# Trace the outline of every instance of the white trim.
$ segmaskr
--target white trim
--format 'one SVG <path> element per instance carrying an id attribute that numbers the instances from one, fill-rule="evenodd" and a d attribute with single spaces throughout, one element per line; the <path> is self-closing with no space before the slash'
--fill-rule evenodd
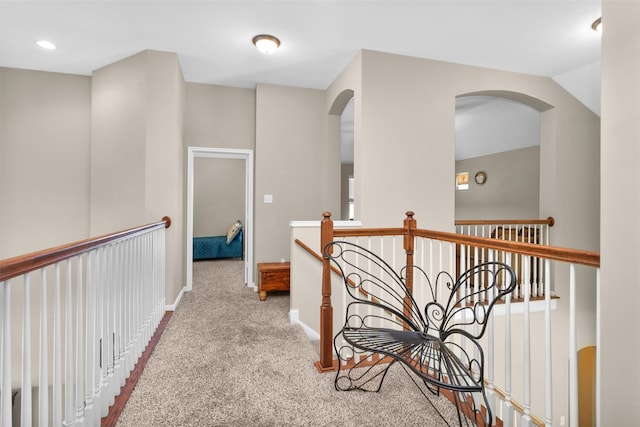
<path id="1" fill-rule="evenodd" d="M 176 299 L 172 305 L 166 305 L 165 308 L 166 311 L 175 311 L 181 300 L 183 296 L 186 289 L 186 287 L 182 287 Z"/>
<path id="2" fill-rule="evenodd" d="M 186 234 L 186 291 L 192 290 L 193 274 L 193 222 L 194 158 L 245 159 L 245 213 L 243 237 L 246 245 L 246 250 L 244 255 L 245 265 L 245 282 L 247 286 L 255 288 L 253 277 L 253 209 L 254 191 L 253 184 L 254 180 L 253 175 L 254 154 L 253 150 L 243 149 L 232 149 L 189 146 L 187 158 L 187 212 L 186 223 L 187 227 Z"/>
<path id="3" fill-rule="evenodd" d="M 299 320 L 299 309 L 292 309 L 289 313 L 290 324 L 296 324 L 301 326 L 310 341 L 319 341 L 320 337 L 319 333 L 305 324 Z"/>

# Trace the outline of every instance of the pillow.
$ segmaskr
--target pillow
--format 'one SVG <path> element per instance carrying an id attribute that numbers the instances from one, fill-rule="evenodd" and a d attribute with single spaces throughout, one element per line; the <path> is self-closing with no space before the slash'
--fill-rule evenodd
<path id="1" fill-rule="evenodd" d="M 227 235 L 226 242 L 228 246 L 236 237 L 239 233 L 242 228 L 242 224 L 240 220 L 238 220 L 230 226 L 227 232 Z"/>

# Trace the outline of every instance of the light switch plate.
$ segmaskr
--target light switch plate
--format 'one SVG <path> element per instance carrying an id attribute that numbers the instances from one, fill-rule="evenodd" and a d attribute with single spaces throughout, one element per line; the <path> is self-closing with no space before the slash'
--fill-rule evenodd
<path id="1" fill-rule="evenodd" d="M 269 194 L 265 194 L 264 197 L 264 203 L 273 203 L 273 195 Z"/>

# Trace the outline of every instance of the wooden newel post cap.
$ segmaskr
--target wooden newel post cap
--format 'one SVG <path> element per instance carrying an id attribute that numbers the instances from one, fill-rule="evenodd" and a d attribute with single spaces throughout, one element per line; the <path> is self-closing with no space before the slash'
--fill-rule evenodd
<path id="1" fill-rule="evenodd" d="M 406 213 L 407 219 L 413 219 L 414 213 L 413 211 L 407 211 Z"/>
<path id="2" fill-rule="evenodd" d="M 331 212 L 323 212 L 323 220 L 327 220 L 331 219 Z"/>

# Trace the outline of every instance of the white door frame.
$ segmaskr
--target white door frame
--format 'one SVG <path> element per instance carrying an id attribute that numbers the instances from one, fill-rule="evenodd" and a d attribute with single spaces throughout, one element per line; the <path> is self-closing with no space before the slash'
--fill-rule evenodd
<path id="1" fill-rule="evenodd" d="M 198 147 L 188 146 L 187 167 L 187 214 L 186 223 L 187 227 L 186 258 L 186 290 L 191 292 L 193 279 L 193 232 L 194 158 L 241 159 L 245 161 L 245 214 L 243 236 L 246 249 L 244 256 L 245 266 L 245 283 L 249 286 L 255 288 L 253 277 L 253 166 L 253 150 Z"/>

